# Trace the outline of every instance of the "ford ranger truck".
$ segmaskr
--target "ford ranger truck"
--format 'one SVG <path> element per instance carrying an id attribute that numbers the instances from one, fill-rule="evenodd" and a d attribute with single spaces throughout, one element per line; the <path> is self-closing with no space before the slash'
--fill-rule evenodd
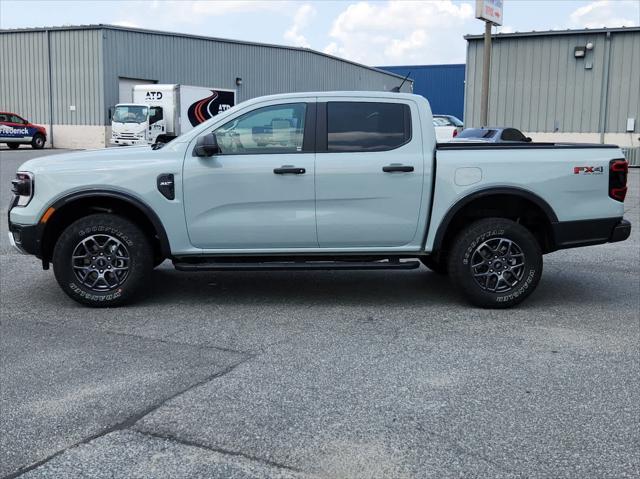
<path id="1" fill-rule="evenodd" d="M 159 149 L 144 146 L 72 153 L 39 158 L 23 163 L 13 181 L 14 198 L 9 210 L 9 239 L 19 250 L 39 257 L 45 270 L 53 263 L 54 274 L 65 294 L 88 306 L 115 306 L 129 302 L 148 285 L 153 268 L 168 258 L 179 271 L 331 270 L 415 269 L 422 265 L 447 276 L 473 305 L 500 309 L 518 304 L 534 291 L 542 275 L 543 255 L 556 250 L 626 240 L 632 227 L 623 217 L 623 203 L 626 192 L 627 164 L 618 146 L 538 143 L 509 144 L 467 143 L 436 143 L 430 105 L 422 96 L 389 92 L 327 92 L 286 94 L 256 98 L 221 113 Z"/>

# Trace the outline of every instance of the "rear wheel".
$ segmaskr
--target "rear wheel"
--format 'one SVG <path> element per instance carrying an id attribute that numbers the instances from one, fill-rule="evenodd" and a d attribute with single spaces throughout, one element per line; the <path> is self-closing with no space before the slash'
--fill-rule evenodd
<path id="1" fill-rule="evenodd" d="M 21 146 L 19 145 L 21 144 L 12 142 L 10 143 L 6 143 L 7 146 L 11 149 L 17 149 Z"/>
<path id="2" fill-rule="evenodd" d="M 66 294 L 79 303 L 96 307 L 119 306 L 131 300 L 143 287 L 153 267 L 153 257 L 152 250 L 144 233 L 134 224 L 125 218 L 116 215 L 104 214 L 95 214 L 79 219 L 66 228 L 56 243 L 53 255 L 53 265 L 56 279 Z"/>
<path id="3" fill-rule="evenodd" d="M 520 303 L 534 291 L 540 279 L 543 265 L 541 248 L 534 236 L 525 227 L 509 219 L 497 218 L 489 218 L 476 221 L 460 232 L 455 241 L 449 256 L 448 267 L 451 279 L 472 303 L 480 307 L 493 308 L 507 308 Z"/>
<path id="4" fill-rule="evenodd" d="M 33 149 L 41 149 L 44 147 L 45 143 L 45 137 L 41 134 L 37 134 L 32 138 L 31 145 Z"/>

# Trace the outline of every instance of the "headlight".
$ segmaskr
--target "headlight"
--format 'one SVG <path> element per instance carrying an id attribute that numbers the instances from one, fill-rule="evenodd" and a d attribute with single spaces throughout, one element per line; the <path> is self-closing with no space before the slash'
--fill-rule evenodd
<path id="1" fill-rule="evenodd" d="M 34 193 L 34 181 L 33 174 L 29 172 L 16 172 L 16 179 L 12 180 L 12 192 L 17 198 L 16 206 L 26 206 L 30 201 Z"/>

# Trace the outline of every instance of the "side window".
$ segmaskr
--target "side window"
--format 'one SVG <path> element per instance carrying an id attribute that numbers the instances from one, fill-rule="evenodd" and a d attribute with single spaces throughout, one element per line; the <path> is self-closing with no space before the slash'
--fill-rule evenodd
<path id="1" fill-rule="evenodd" d="M 160 107 L 151 107 L 150 109 L 149 122 L 150 125 L 155 123 L 163 119 L 163 109 Z"/>
<path id="2" fill-rule="evenodd" d="M 518 130 L 511 128 L 507 128 L 502 132 L 501 139 L 505 141 L 519 141 L 523 142 L 526 141 L 526 137 Z"/>
<path id="3" fill-rule="evenodd" d="M 0 122 L 8 122 L 8 115 L 4 114 L 0 114 Z"/>
<path id="4" fill-rule="evenodd" d="M 16 115 L 11 115 L 10 119 L 10 123 L 11 122 L 19 124 L 26 124 L 26 122 L 21 118 Z"/>
<path id="5" fill-rule="evenodd" d="M 384 151 L 394 149 L 410 141 L 411 137 L 411 119 L 409 105 L 393 103 L 359 102 L 328 102 L 327 107 L 327 152 L 361 152 Z"/>
<path id="6" fill-rule="evenodd" d="M 251 154 L 274 153 L 293 153 L 302 151 L 306 108 L 306 103 L 292 103 L 265 107 L 254 110 L 231 121 L 218 128 L 214 133 L 222 154 Z"/>

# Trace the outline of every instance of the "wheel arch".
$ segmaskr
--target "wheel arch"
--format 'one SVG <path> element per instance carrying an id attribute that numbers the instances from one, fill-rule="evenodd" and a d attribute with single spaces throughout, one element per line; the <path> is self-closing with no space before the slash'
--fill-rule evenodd
<path id="1" fill-rule="evenodd" d="M 132 195 L 124 192 L 109 190 L 85 190 L 68 194 L 58 199 L 45 210 L 55 209 L 45 223 L 41 223 L 40 244 L 41 258 L 45 264 L 50 261 L 56 241 L 64 229 L 74 221 L 89 214 L 97 212 L 107 212 L 121 215 L 133 221 L 148 235 L 152 241 L 155 256 L 165 258 L 171 255 L 170 246 L 166 232 L 161 220 L 152 208 L 143 201 Z"/>
<path id="2" fill-rule="evenodd" d="M 466 220 L 494 216 L 516 219 L 521 217 L 523 211 L 526 218 L 524 225 L 533 232 L 540 243 L 544 252 L 550 252 L 556 249 L 553 233 L 552 225 L 559 221 L 553 209 L 545 200 L 533 192 L 517 187 L 492 187 L 473 192 L 457 201 L 446 213 L 439 225 L 434 240 L 433 251 L 436 256 L 440 256 L 446 249 L 446 245 L 459 230 Z M 510 200 L 506 204 L 504 200 Z"/>

